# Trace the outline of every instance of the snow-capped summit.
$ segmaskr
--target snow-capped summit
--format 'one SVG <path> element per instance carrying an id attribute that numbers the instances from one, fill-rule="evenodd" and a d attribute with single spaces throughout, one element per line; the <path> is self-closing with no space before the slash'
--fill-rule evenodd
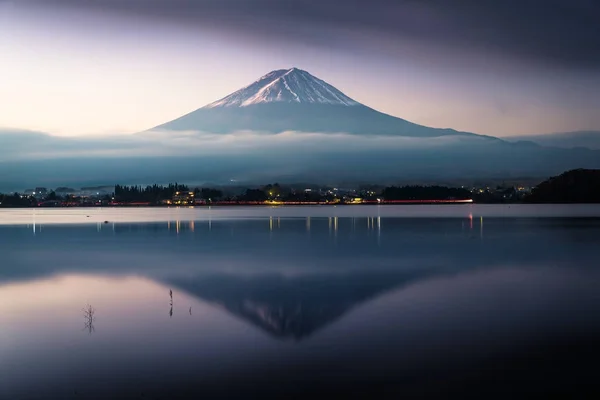
<path id="1" fill-rule="evenodd" d="M 206 109 L 221 107 L 243 107 L 260 104 L 277 102 L 290 103 L 301 103 L 324 104 L 351 106 L 360 105 L 358 103 L 331 85 L 303 70 L 295 68 L 276 70 L 270 72 L 251 84 L 223 98 L 204 107 Z"/>

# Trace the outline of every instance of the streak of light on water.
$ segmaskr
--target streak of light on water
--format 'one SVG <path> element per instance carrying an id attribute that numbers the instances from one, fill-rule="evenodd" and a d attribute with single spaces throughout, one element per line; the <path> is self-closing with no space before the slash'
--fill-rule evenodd
<path id="1" fill-rule="evenodd" d="M 273 225 L 280 225 L 280 218 L 332 218 L 332 225 L 335 218 L 373 218 L 373 226 L 380 224 L 380 218 L 547 218 L 593 218 L 600 217 L 600 205 L 498 205 L 462 204 L 460 205 L 357 205 L 335 206 L 229 206 L 207 207 L 151 207 L 129 208 L 58 208 L 0 209 L 0 225 L 31 225 L 34 232 L 43 224 L 78 224 L 93 223 L 100 224 L 126 222 L 130 223 L 139 222 L 203 221 L 210 223 L 216 220 L 261 219 L 270 218 Z"/>

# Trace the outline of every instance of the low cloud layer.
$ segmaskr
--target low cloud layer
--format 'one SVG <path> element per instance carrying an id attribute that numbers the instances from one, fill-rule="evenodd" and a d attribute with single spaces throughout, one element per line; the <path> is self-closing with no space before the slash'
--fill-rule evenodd
<path id="1" fill-rule="evenodd" d="M 275 153 L 279 154 L 305 152 L 312 153 L 353 153 L 375 150 L 404 150 L 412 148 L 432 148 L 468 142 L 472 143 L 486 140 L 461 136 L 448 136 L 436 138 L 395 137 L 385 136 L 360 136 L 341 133 L 323 133 L 285 132 L 277 134 L 243 131 L 227 134 L 217 134 L 194 131 L 176 131 L 156 130 L 137 135 L 85 138 L 56 137 L 34 132 L 0 131 L 0 139 L 3 145 L 0 149 L 0 160 L 4 161 L 45 160 L 49 159 L 94 157 L 98 158 L 195 156 L 236 155 L 257 155 Z"/>
<path id="2" fill-rule="evenodd" d="M 270 134 L 255 132 L 238 132 L 230 134 L 216 134 L 197 132 L 152 131 L 141 135 L 99 138 L 59 138 L 32 132 L 4 132 L 0 138 L 0 191 L 22 190 L 27 187 L 90 186 L 102 185 L 183 182 L 194 185 L 214 184 L 279 182 L 284 183 L 302 182 L 328 184 L 351 183 L 437 182 L 442 180 L 526 177 L 547 177 L 575 168 L 600 168 L 600 152 L 587 149 L 563 149 L 537 146 L 533 144 L 513 144 L 497 139 L 474 136 L 450 136 L 423 138 L 392 136 L 364 136 L 339 133 L 311 133 L 289 132 Z"/>

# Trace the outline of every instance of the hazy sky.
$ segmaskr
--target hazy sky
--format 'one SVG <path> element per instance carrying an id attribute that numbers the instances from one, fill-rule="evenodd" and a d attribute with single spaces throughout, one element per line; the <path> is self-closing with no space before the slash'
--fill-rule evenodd
<path id="1" fill-rule="evenodd" d="M 28 129 L 63 135 L 110 134 L 134 132 L 151 128 L 218 99 L 250 83 L 271 70 L 297 66 L 330 83 L 354 99 L 376 109 L 421 124 L 501 136 L 577 130 L 600 130 L 600 4 L 595 0 L 399 0 L 395 1 L 373 0 L 195 0 L 0 0 L 0 127 Z"/>

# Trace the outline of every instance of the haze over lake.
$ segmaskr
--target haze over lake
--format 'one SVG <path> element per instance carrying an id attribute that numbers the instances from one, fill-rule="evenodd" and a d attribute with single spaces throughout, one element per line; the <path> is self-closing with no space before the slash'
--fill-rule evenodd
<path id="1" fill-rule="evenodd" d="M 557 393 L 579 398 L 586 391 L 599 392 L 593 366 L 599 354 L 600 314 L 598 251 L 600 240 L 600 206 L 493 206 L 463 205 L 453 206 L 240 207 L 128 209 L 25 209 L 0 211 L 0 377 L 0 398 L 93 398 L 266 397 L 291 398 L 331 391 L 345 397 L 446 397 L 468 394 L 490 399 L 522 395 Z M 90 321 L 83 310 L 89 303 L 95 311 Z"/>

